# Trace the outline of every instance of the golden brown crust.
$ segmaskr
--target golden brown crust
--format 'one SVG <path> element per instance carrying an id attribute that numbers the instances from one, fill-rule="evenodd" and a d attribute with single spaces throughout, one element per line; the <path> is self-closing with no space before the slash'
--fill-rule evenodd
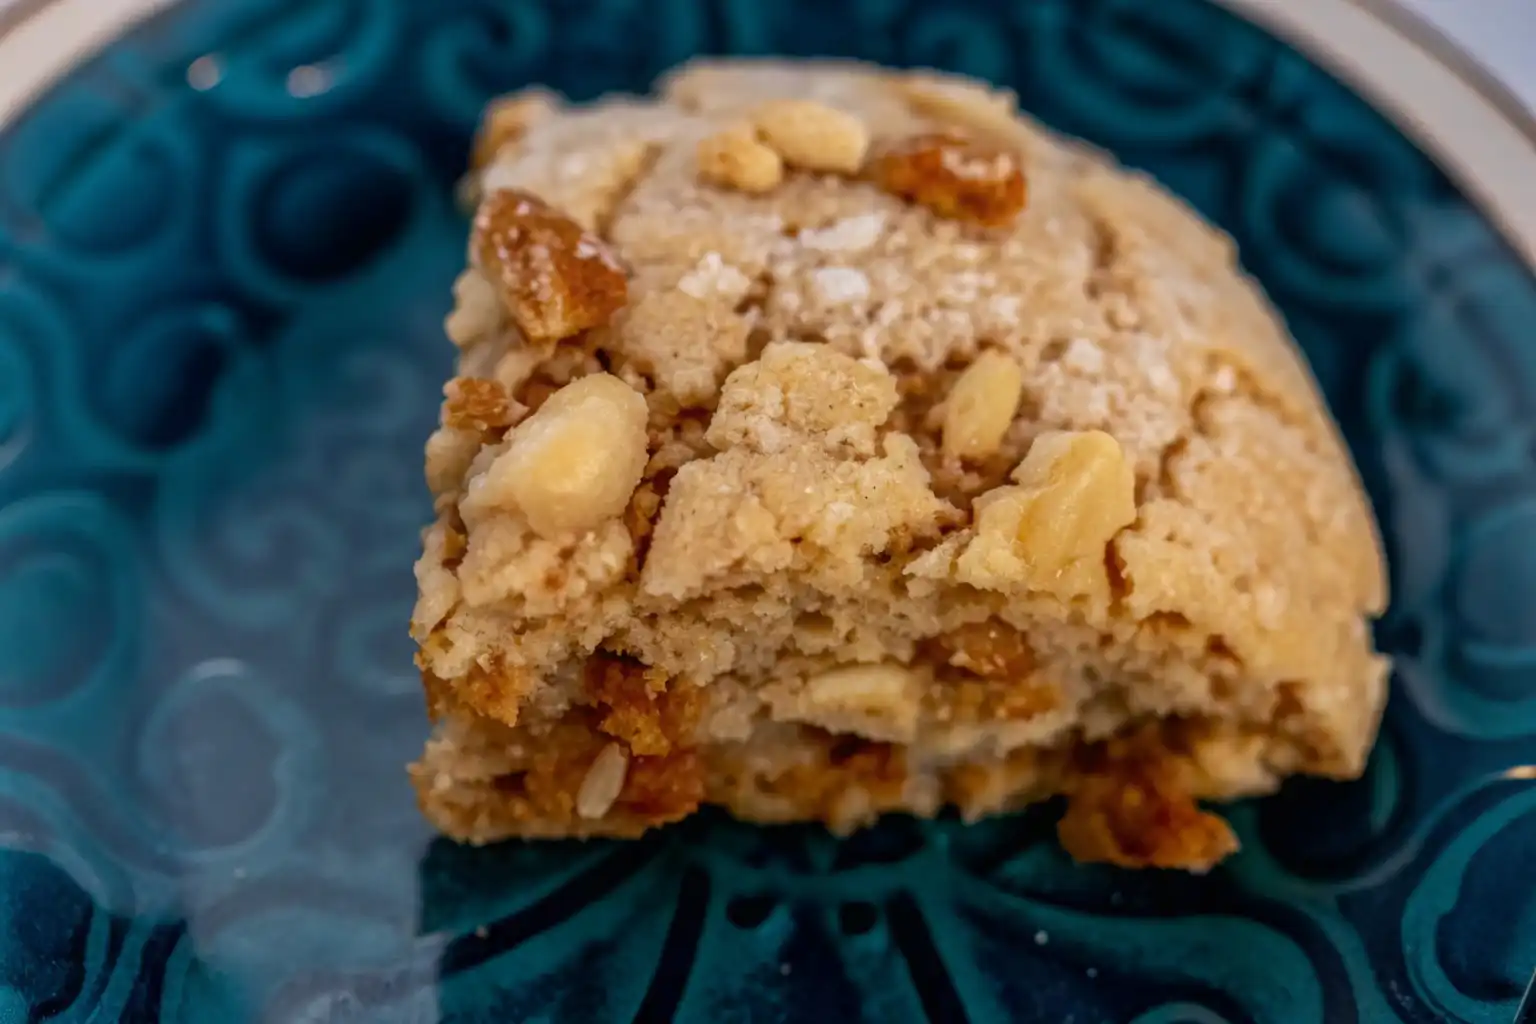
<path id="1" fill-rule="evenodd" d="M 1068 786 L 1068 808 L 1058 825 L 1058 835 L 1066 851 L 1081 862 L 1105 862 L 1129 868 L 1151 867 L 1206 871 L 1239 847 L 1230 826 L 1221 818 L 1198 808 L 1174 740 L 1162 730 L 1144 729 L 1079 752 Z"/>
<path id="2" fill-rule="evenodd" d="M 814 816 L 840 826 L 895 807 L 930 814 L 947 801 L 978 814 L 1073 789 L 1068 752 L 1160 719 L 1197 718 L 1228 730 L 1199 749 L 1220 784 L 1182 790 L 1157 773 L 1081 781 L 1068 830 L 1078 851 L 1129 862 L 1207 864 L 1226 840 L 1184 797 L 1225 797 L 1261 789 L 1294 770 L 1347 777 L 1361 771 L 1384 699 L 1384 662 L 1371 651 L 1367 622 L 1386 598 L 1375 528 L 1340 440 L 1290 339 L 1222 236 L 1161 190 L 1017 116 L 1010 97 L 962 80 L 844 65 L 718 62 L 679 71 L 654 101 L 612 100 L 579 110 L 538 109 L 476 179 L 486 195 L 450 329 L 461 367 L 426 459 L 440 521 L 427 531 L 413 632 L 444 729 L 419 770 L 430 815 L 453 835 L 632 833 L 709 801 L 762 821 Z M 608 433 L 567 428 L 562 445 L 609 438 L 579 466 L 614 478 L 569 491 L 547 472 L 539 489 L 505 477 L 524 439 L 568 404 L 573 380 L 613 377 Z M 545 756 L 510 797 L 474 770 L 535 737 L 574 753 Z M 723 138 L 760 146 L 777 158 L 773 173 L 739 181 L 700 157 Z M 837 760 L 812 741 L 827 729 L 889 745 L 888 754 Z M 763 745 L 784 736 L 800 768 L 765 767 Z M 558 295 L 529 285 L 534 256 L 562 282 Z M 600 819 L 621 765 L 629 780 Z"/>
<path id="3" fill-rule="evenodd" d="M 584 674 L 585 697 L 598 708 L 601 717 L 596 728 L 620 742 L 634 754 L 642 756 L 665 756 L 673 753 L 676 748 L 689 747 L 701 714 L 702 697 L 697 688 L 685 686 L 668 687 L 664 675 L 630 660 L 609 655 L 597 655 L 588 661 Z"/>

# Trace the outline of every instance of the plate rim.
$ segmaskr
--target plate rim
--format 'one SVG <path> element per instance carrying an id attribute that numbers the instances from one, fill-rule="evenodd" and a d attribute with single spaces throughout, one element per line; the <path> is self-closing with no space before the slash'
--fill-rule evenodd
<path id="1" fill-rule="evenodd" d="M 1531 271 L 1536 272 L 1536 202 L 1531 202 L 1528 183 L 1536 170 L 1536 112 L 1457 42 L 1398 0 L 1215 0 L 1311 57 L 1393 122 L 1403 134 L 1418 145 L 1465 193 L 1473 205 L 1493 223 Z"/>
<path id="2" fill-rule="evenodd" d="M 1536 273 L 1536 202 L 1530 201 L 1527 182 L 1536 177 L 1536 113 L 1456 42 L 1398 0 L 1215 0 L 1222 5 L 1300 49 L 1386 115 L 1457 183 Z M 0 130 L 55 82 L 136 24 L 180 0 L 15 0 L 15 6 L 0 12 L 0 65 L 9 72 L 0 81 Z"/>

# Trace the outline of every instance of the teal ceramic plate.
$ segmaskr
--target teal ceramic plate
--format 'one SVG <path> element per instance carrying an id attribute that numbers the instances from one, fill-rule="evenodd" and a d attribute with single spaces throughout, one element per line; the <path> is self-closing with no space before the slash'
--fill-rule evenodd
<path id="1" fill-rule="evenodd" d="M 0 51 L 0 308 L 0 1022 L 532 1022 L 1025 1021 L 1129 1024 L 1510 1021 L 1536 958 L 1536 773 L 1536 650 L 1536 278 L 1518 253 L 1530 208 L 1500 182 L 1530 182 L 1536 152 L 1475 92 L 1463 117 L 1391 80 L 1401 57 L 1455 78 L 1398 36 L 1390 53 L 1349 41 L 1377 22 L 1350 3 L 1247 4 L 1290 33 L 1312 8 L 1313 54 L 1356 48 L 1351 81 L 1423 123 L 1466 189 L 1351 89 L 1256 24 L 1202 0 L 195 0 L 168 5 L 57 77 L 61 9 L 84 10 L 97 36 L 152 2 L 25 4 Z M 407 636 L 417 529 L 430 511 L 418 466 L 451 352 L 439 333 L 465 230 L 449 199 L 478 110 L 494 93 L 542 80 L 579 97 L 644 86 L 660 69 L 704 51 L 838 54 L 969 71 L 1018 90 L 1026 109 L 1151 171 L 1229 231 L 1301 340 L 1367 479 L 1390 549 L 1395 599 L 1378 638 L 1399 664 L 1383 737 L 1365 778 L 1349 786 L 1302 782 L 1235 813 L 1245 852 L 1207 878 L 1074 867 L 1051 842 L 1048 809 L 971 828 L 897 820 L 839 844 L 816 830 L 758 830 L 707 817 L 632 845 L 513 845 L 469 851 L 432 839 L 401 772 L 426 732 Z M 1317 32 L 1317 12 L 1332 6 L 1354 18 Z"/>

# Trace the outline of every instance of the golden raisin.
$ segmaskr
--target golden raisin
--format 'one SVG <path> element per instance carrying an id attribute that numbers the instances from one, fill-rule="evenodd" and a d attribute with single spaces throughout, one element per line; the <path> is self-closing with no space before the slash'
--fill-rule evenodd
<path id="1" fill-rule="evenodd" d="M 1005 227 L 1025 208 L 1028 189 L 1019 157 L 1009 152 L 947 134 L 928 134 L 909 139 L 885 149 L 870 163 L 869 176 L 886 191 L 929 209 L 943 217 L 989 227 Z"/>
<path id="2" fill-rule="evenodd" d="M 480 269 L 497 287 L 514 323 L 530 341 L 540 344 L 556 342 L 605 324 L 627 303 L 627 277 L 606 244 L 561 212 L 552 209 L 535 196 L 516 190 L 503 190 L 487 195 L 477 212 L 470 249 Z"/>

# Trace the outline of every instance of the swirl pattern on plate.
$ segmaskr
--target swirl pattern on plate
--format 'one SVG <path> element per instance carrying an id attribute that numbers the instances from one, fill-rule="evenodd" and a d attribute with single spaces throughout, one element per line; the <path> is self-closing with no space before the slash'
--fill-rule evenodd
<path id="1" fill-rule="evenodd" d="M 492 1021 L 761 1020 L 1237 1022 L 1507 1022 L 1536 954 L 1529 848 L 1536 839 L 1536 791 L 1524 764 L 1536 744 L 1536 281 L 1485 218 L 1410 142 L 1358 98 L 1293 50 L 1204 0 L 783 0 L 184 0 L 67 77 L 0 134 L 0 1019 Z M 464 241 L 450 198 L 480 108 L 496 92 L 544 80 L 579 98 L 642 86 L 665 66 L 700 52 L 833 54 L 976 73 L 1017 89 L 1027 110 L 1155 174 L 1230 232 L 1300 339 L 1358 458 L 1385 527 L 1397 595 L 1380 637 L 1400 662 L 1387 728 L 1365 779 L 1344 786 L 1301 782 L 1235 816 L 1246 851 L 1207 879 L 1076 868 L 1050 843 L 1048 808 L 973 827 L 895 820 L 841 843 L 810 829 L 754 830 L 711 816 L 632 845 L 535 845 L 469 851 L 431 840 L 400 772 L 425 732 L 405 636 L 417 528 L 429 511 L 417 468 L 450 356 L 439 327 Z"/>

